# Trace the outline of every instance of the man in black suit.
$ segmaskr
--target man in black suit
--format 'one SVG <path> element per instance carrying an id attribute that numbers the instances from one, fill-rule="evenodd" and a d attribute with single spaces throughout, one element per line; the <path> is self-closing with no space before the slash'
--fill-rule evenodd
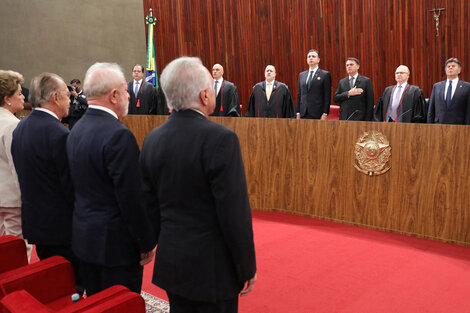
<path id="1" fill-rule="evenodd" d="M 396 85 L 387 87 L 374 108 L 374 121 L 387 122 L 426 123 L 427 109 L 423 93 L 418 86 L 408 84 L 408 80 L 410 75 L 410 71 L 408 67 L 404 65 L 401 65 L 396 68 L 395 75 Z"/>
<path id="2" fill-rule="evenodd" d="M 130 96 L 128 114 L 148 115 L 157 114 L 158 100 L 158 95 L 157 91 L 153 85 L 145 81 L 144 76 L 144 68 L 141 64 L 136 64 L 133 68 L 132 75 L 134 80 L 128 83 L 127 90 Z"/>
<path id="3" fill-rule="evenodd" d="M 460 80 L 459 77 L 462 67 L 461 62 L 456 58 L 449 58 L 445 63 L 446 80 L 434 84 L 430 99 L 427 120 L 428 123 L 446 124 L 459 124 L 470 125 L 470 83 Z"/>
<path id="4" fill-rule="evenodd" d="M 127 114 L 129 96 L 124 75 L 118 64 L 96 63 L 88 69 L 84 82 L 84 91 L 88 98 L 88 110 L 71 131 L 66 145 L 71 175 L 75 188 L 75 209 L 73 215 L 72 248 L 81 263 L 83 282 L 87 295 L 93 294 L 116 284 L 121 284 L 138 293 L 141 291 L 143 268 L 153 257 L 156 241 L 146 209 L 141 205 L 142 191 L 138 163 L 139 149 L 134 136 L 129 129 L 117 119 Z"/>
<path id="5" fill-rule="evenodd" d="M 215 93 L 211 76 L 198 58 L 183 57 L 173 61 L 162 71 L 161 84 L 172 112 L 167 122 L 155 129 L 145 138 L 140 158 L 144 182 L 145 200 L 154 211 L 154 224 L 158 237 L 153 282 L 167 292 L 172 313 L 187 312 L 221 312 L 232 313 L 238 311 L 238 295 L 246 295 L 253 289 L 256 278 L 256 267 L 251 215 L 242 156 L 237 135 L 226 127 L 208 120 L 207 116 L 213 112 L 215 105 Z M 185 97 L 181 96 L 183 89 Z"/>
<path id="6" fill-rule="evenodd" d="M 247 117 L 259 117 L 282 118 L 290 118 L 294 117 L 294 110 L 292 97 L 287 85 L 281 82 L 275 80 L 276 72 L 274 65 L 268 65 L 265 70 L 265 76 L 266 80 L 258 83 L 253 87 L 246 114 Z"/>
<path id="7" fill-rule="evenodd" d="M 318 66 L 320 61 L 319 52 L 313 49 L 307 53 L 307 62 L 309 66 L 309 70 L 300 73 L 298 81 L 298 90 L 297 99 L 296 118 L 313 119 L 317 119 L 326 120 L 329 113 L 331 98 L 331 76 L 329 72 L 321 69 Z"/>
<path id="8" fill-rule="evenodd" d="M 229 116 L 240 117 L 240 105 L 238 96 L 237 87 L 232 83 L 228 81 L 223 78 L 224 71 L 223 67 L 219 64 L 215 64 L 212 69 L 212 74 L 214 81 L 214 89 L 216 92 L 216 105 L 214 111 L 210 116 Z"/>
<path id="9" fill-rule="evenodd" d="M 31 80 L 29 99 L 33 108 L 32 112 L 19 123 L 13 133 L 11 151 L 20 186 L 22 207 L 22 229 L 24 237 L 30 243 L 36 245 L 36 253 L 41 260 L 56 255 L 63 256 L 73 264 L 78 284 L 80 283 L 78 261 L 72 251 L 71 246 L 72 216 L 74 201 L 74 195 L 66 153 L 66 141 L 69 131 L 61 122 L 62 118 L 66 117 L 69 111 L 70 95 L 67 86 L 60 76 L 50 73 L 44 73 Z"/>
<path id="10" fill-rule="evenodd" d="M 371 80 L 367 77 L 359 75 L 358 71 L 360 66 L 359 59 L 351 57 L 346 60 L 346 69 L 348 76 L 340 80 L 336 91 L 333 98 L 334 101 L 340 104 L 340 120 L 371 121 L 373 117 L 374 99 L 373 88 Z"/>

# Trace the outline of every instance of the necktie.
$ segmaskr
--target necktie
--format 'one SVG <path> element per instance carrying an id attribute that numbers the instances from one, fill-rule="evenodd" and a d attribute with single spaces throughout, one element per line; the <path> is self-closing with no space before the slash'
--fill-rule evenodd
<path id="1" fill-rule="evenodd" d="M 392 106 L 391 107 L 390 117 L 394 122 L 397 118 L 397 112 L 399 105 L 401 97 L 402 86 L 400 85 L 396 88 L 393 98 Z"/>
<path id="2" fill-rule="evenodd" d="M 215 94 L 217 97 L 217 89 L 218 81 L 216 80 L 214 86 Z"/>
<path id="3" fill-rule="evenodd" d="M 136 98 L 138 97 L 139 87 L 139 82 L 136 82 L 134 92 Z"/>
<path id="4" fill-rule="evenodd" d="M 307 81 L 307 87 L 309 91 L 311 84 L 311 83 L 313 76 L 313 71 L 310 71 L 309 74 Z"/>
<path id="5" fill-rule="evenodd" d="M 446 95 L 446 104 L 447 108 L 449 108 L 451 104 L 452 98 L 452 82 L 453 81 L 449 80 L 449 83 Z"/>
<path id="6" fill-rule="evenodd" d="M 267 83 L 267 90 L 266 92 L 268 102 L 269 100 L 271 95 L 272 89 L 272 83 Z"/>
<path id="7" fill-rule="evenodd" d="M 350 82 L 349 80 L 350 86 L 351 90 L 354 86 L 354 77 L 350 77 Z"/>

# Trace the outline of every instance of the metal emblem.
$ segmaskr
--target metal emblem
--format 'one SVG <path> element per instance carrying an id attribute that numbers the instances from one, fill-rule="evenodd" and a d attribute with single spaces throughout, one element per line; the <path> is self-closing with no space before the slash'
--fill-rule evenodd
<path id="1" fill-rule="evenodd" d="M 364 132 L 358 139 L 356 143 L 354 152 L 356 157 L 357 162 L 352 165 L 359 171 L 370 176 L 383 174 L 389 170 L 391 167 L 386 165 L 389 160 L 391 155 L 391 148 L 388 139 L 381 133 L 377 131 L 370 131 L 368 132 Z"/>

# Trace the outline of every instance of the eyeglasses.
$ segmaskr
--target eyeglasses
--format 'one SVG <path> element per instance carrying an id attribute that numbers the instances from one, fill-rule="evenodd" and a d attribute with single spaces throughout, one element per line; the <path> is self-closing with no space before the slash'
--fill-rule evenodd
<path id="1" fill-rule="evenodd" d="M 402 75 L 409 74 L 407 72 L 395 72 L 395 75 Z"/>

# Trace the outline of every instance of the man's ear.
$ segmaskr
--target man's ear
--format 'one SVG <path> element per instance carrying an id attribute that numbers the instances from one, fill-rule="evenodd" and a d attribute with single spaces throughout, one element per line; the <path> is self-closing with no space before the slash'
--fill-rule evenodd
<path id="1" fill-rule="evenodd" d="M 113 89 L 109 94 L 109 99 L 110 103 L 115 104 L 117 104 L 119 99 L 118 91 L 117 89 Z"/>
<path id="2" fill-rule="evenodd" d="M 207 88 L 205 88 L 200 91 L 200 97 L 201 103 L 204 103 L 202 104 L 207 105 L 209 99 L 208 96 L 208 92 Z"/>

